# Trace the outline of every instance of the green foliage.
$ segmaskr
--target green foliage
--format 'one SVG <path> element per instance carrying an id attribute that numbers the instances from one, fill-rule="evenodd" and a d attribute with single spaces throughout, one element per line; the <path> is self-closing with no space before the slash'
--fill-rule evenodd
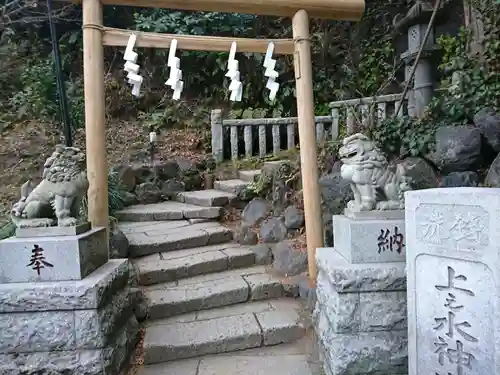
<path id="1" fill-rule="evenodd" d="M 468 47 L 470 40 L 470 36 L 466 29 L 462 29 L 457 37 L 443 36 L 438 41 L 444 52 L 443 61 L 439 68 L 446 74 L 442 85 L 450 88 L 449 92 L 437 98 L 431 103 L 429 110 L 432 120 L 450 124 L 466 124 L 471 122 L 475 113 L 482 108 L 488 107 L 500 109 L 500 72 L 488 67 L 488 63 L 499 59 L 500 49 L 500 41 L 496 41 L 487 45 L 485 51 L 492 59 L 483 60 L 468 53 Z M 457 79 L 454 83 L 453 77 Z"/>
<path id="2" fill-rule="evenodd" d="M 269 102 L 262 62 L 264 54 L 238 53 L 241 74 L 245 85 L 243 102 L 231 104 L 228 100 L 228 81 L 225 75 L 228 53 L 180 51 L 185 87 L 182 104 L 170 101 L 171 92 L 164 85 L 168 73 L 165 61 L 168 50 L 139 50 L 141 73 L 147 78 L 143 85 L 144 96 L 138 100 L 131 97 L 130 88 L 123 77 L 122 48 L 105 48 L 107 103 L 107 114 L 114 117 L 137 116 L 148 127 L 163 128 L 186 123 L 205 124 L 209 113 L 198 109 L 216 106 L 235 110 L 243 114 L 247 108 L 264 108 L 263 117 L 296 116 L 295 78 L 292 57 L 277 56 L 277 69 L 280 73 L 280 89 L 274 103 Z M 405 12 L 408 7 L 405 0 L 374 0 L 368 2 L 364 18 L 358 23 L 311 20 L 311 27 L 314 93 L 317 115 L 329 114 L 328 101 L 394 92 L 394 53 L 391 21 L 395 14 Z M 7 46 L 11 49 L 6 53 L 0 53 L 0 66 L 10 65 L 6 71 L 19 71 L 19 74 L 0 74 L 0 87 L 5 91 L 4 119 L 12 121 L 22 118 L 40 118 L 58 121 L 59 114 L 55 76 L 53 71 L 50 40 L 48 30 L 40 24 L 20 24 L 12 27 L 10 34 L 0 41 L 0 49 Z M 290 19 L 226 13 L 174 11 L 166 9 L 147 9 L 107 6 L 103 12 L 106 26 L 155 32 L 254 38 L 288 38 L 292 37 Z M 84 116 L 82 75 L 82 31 L 78 25 L 59 23 L 58 28 L 70 110 L 74 127 L 82 125 Z"/>
<path id="3" fill-rule="evenodd" d="M 15 228 L 16 230 L 15 224 L 11 221 L 9 221 L 0 227 L 0 240 L 2 240 L 10 237 L 14 235 L 15 233 Z"/>
<path id="4" fill-rule="evenodd" d="M 8 106 L 16 112 L 9 113 L 13 120 L 18 120 L 28 118 L 33 118 L 55 120 L 59 120 L 59 103 L 53 63 L 53 58 L 51 56 L 42 59 L 38 57 L 30 59 L 27 63 L 25 68 L 21 73 L 19 78 L 20 90 L 13 95 L 8 102 Z M 71 120 L 74 126 L 79 126 L 83 124 L 84 114 L 83 83 L 80 78 L 73 81 L 66 82 L 66 92 L 71 112 Z"/>
<path id="5" fill-rule="evenodd" d="M 119 178 L 118 172 L 110 170 L 108 174 L 108 213 L 111 220 L 116 212 L 124 208 L 126 199 L 128 192 L 125 187 L 121 184 L 121 180 Z M 82 220 L 86 220 L 88 211 L 88 201 L 86 197 L 82 201 L 80 212 L 80 216 Z"/>
<path id="6" fill-rule="evenodd" d="M 416 121 L 406 116 L 402 117 L 395 117 L 389 118 L 375 125 L 371 130 L 371 134 L 372 138 L 389 158 L 424 155 L 430 152 L 432 149 L 435 132 L 438 128 L 437 124 L 431 121 L 423 121 L 425 120 Z"/>

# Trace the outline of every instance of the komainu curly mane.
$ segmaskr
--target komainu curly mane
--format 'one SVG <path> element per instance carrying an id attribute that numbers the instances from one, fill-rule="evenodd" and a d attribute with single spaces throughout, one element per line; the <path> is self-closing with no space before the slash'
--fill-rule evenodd
<path id="1" fill-rule="evenodd" d="M 33 226 L 51 226 L 56 218 L 58 226 L 71 226 L 76 224 L 76 218 L 81 200 L 85 196 L 88 186 L 85 169 L 85 154 L 77 148 L 58 145 L 53 153 L 45 162 L 41 182 L 33 189 L 31 185 L 31 181 L 27 181 L 21 188 L 21 199 L 13 206 L 12 215 L 14 222 L 19 223 L 23 220 L 32 220 Z"/>
<path id="2" fill-rule="evenodd" d="M 350 182 L 354 195 L 354 200 L 348 203 L 348 208 L 355 211 L 383 210 L 404 209 L 404 192 L 410 189 L 409 179 L 405 176 L 406 172 L 402 164 L 394 165 L 389 165 L 388 160 L 370 139 L 364 135 L 359 133 L 348 137 L 343 140 L 343 145 L 339 151 L 339 155 L 343 163 L 341 171 L 342 178 Z"/>

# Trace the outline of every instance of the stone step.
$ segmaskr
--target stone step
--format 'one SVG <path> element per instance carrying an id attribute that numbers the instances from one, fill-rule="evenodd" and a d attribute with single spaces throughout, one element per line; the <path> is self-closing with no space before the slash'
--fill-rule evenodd
<path id="1" fill-rule="evenodd" d="M 216 207 L 225 206 L 229 204 L 236 198 L 235 194 L 213 189 L 204 190 L 185 192 L 179 193 L 177 196 L 177 200 L 180 202 L 189 204 L 194 205 L 206 207 Z"/>
<path id="2" fill-rule="evenodd" d="M 215 181 L 214 186 L 214 188 L 218 190 L 236 195 L 238 195 L 244 188 L 250 184 L 250 182 L 246 182 L 242 180 L 238 179 L 231 179 L 233 180 L 229 180 Z"/>
<path id="3" fill-rule="evenodd" d="M 272 298 L 281 298 L 284 294 L 284 289 L 278 277 L 269 275 L 263 266 L 250 267 L 252 268 L 239 269 L 204 275 L 151 286 L 143 288 L 149 303 L 149 319 L 155 319 L 166 318 L 185 313 L 231 305 L 251 301 L 262 300 Z"/>
<path id="4" fill-rule="evenodd" d="M 213 354 L 224 353 L 247 349 L 274 345 L 296 341 L 304 335 L 307 324 L 304 318 L 303 307 L 299 301 L 290 299 L 277 299 L 236 305 L 224 308 L 201 311 L 168 319 L 146 322 L 143 351 L 146 365 Z"/>
<path id="5" fill-rule="evenodd" d="M 177 221 L 161 221 L 139 222 L 120 222 L 118 225 L 119 229 L 124 233 L 129 242 L 129 257 L 135 258 L 152 254 L 204 246 L 226 243 L 231 241 L 233 237 L 233 231 L 217 222 L 192 223 L 187 220 L 179 220 Z"/>
<path id="6" fill-rule="evenodd" d="M 168 201 L 164 202 L 151 204 L 143 204 L 130 206 L 115 213 L 115 217 L 120 221 L 134 222 L 155 221 L 182 220 L 183 219 L 215 219 L 220 217 L 222 213 L 222 207 L 205 207 L 189 204 L 172 201 Z"/>
<path id="7" fill-rule="evenodd" d="M 228 243 L 167 252 L 158 253 L 137 259 L 133 260 L 139 280 L 139 284 L 145 286 L 168 282 L 178 280 L 184 278 L 233 269 L 252 266 L 255 262 L 255 254 L 248 248 L 235 243 Z"/>
<path id="8" fill-rule="evenodd" d="M 247 170 L 239 171 L 238 173 L 239 179 L 244 181 L 247 182 L 253 182 L 256 180 L 257 180 L 261 173 L 261 170 L 259 169 L 255 170 Z"/>
<path id="9" fill-rule="evenodd" d="M 292 343 L 243 350 L 230 353 L 224 353 L 180 360 L 171 362 L 154 364 L 140 367 L 136 375 L 245 375 L 319 375 L 324 373 L 313 343 L 314 337 L 309 338 L 308 335 Z"/>

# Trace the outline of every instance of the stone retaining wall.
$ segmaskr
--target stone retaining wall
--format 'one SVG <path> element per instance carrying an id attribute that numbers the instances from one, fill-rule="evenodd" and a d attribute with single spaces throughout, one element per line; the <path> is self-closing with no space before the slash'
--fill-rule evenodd
<path id="1" fill-rule="evenodd" d="M 326 375 L 360 375 L 364 374 L 377 375 L 406 375 L 408 371 L 407 336 L 407 310 L 405 264 L 401 262 L 381 263 L 351 264 L 332 248 L 318 249 L 316 257 L 318 269 L 317 290 L 316 288 L 317 300 L 313 316 L 315 330 L 319 340 L 320 349 Z"/>
<path id="2" fill-rule="evenodd" d="M 128 260 L 111 260 L 83 280 L 75 281 L 0 284 L 0 374 L 19 375 L 58 374 L 115 375 L 127 363 L 138 339 L 139 326 L 133 311 L 134 300 L 130 298 L 128 287 L 129 277 Z"/>

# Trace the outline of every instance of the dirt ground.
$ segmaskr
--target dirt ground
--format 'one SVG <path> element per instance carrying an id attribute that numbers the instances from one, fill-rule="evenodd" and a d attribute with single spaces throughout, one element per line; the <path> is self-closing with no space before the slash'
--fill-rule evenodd
<path id="1" fill-rule="evenodd" d="M 0 225 L 7 221 L 9 212 L 12 205 L 20 196 L 20 186 L 30 178 L 38 181 L 42 175 L 44 161 L 52 152 L 56 144 L 64 142 L 61 136 L 62 132 L 55 124 L 31 121 L 25 121 L 5 130 L 0 135 Z M 145 126 L 136 121 L 118 121 L 108 124 L 106 132 L 106 142 L 108 165 L 112 166 L 117 164 L 141 161 L 147 159 L 147 150 L 149 139 L 149 131 Z M 206 157 L 203 147 L 203 130 L 190 127 L 166 130 L 158 136 L 158 150 L 156 160 L 164 160 L 176 158 L 191 160 L 198 160 Z M 85 149 L 85 135 L 83 129 L 79 129 L 75 132 L 74 139 L 75 146 Z M 208 123 L 206 129 L 209 129 Z"/>

